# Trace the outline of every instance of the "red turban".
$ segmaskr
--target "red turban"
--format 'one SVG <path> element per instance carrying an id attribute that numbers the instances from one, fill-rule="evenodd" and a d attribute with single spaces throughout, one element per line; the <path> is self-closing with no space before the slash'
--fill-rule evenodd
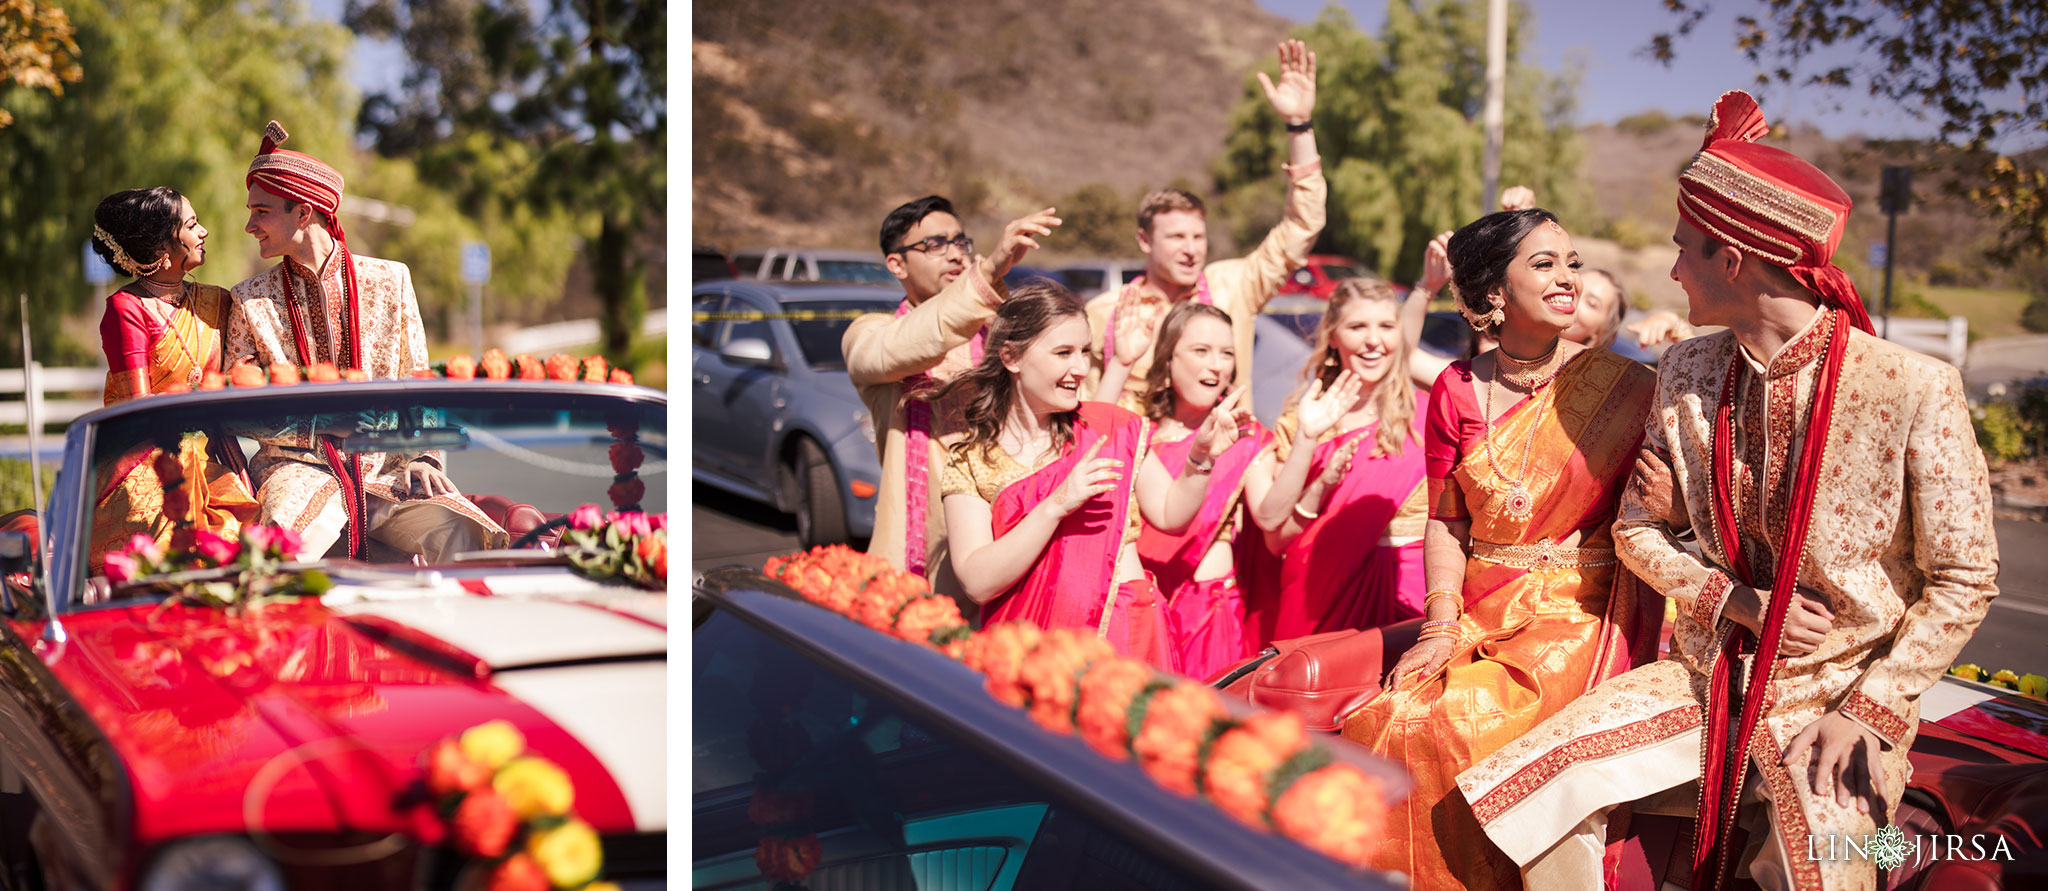
<path id="1" fill-rule="evenodd" d="M 245 180 L 247 186 L 260 187 L 289 201 L 307 204 L 320 212 L 324 226 L 336 240 L 341 262 L 347 309 L 347 342 L 343 344 L 341 360 L 346 368 L 362 368 L 356 274 L 338 212 L 344 188 L 344 178 L 333 167 L 309 155 L 279 148 L 289 137 L 288 132 L 274 119 L 265 127 L 261 147 L 249 167 Z M 311 366 L 317 357 L 304 355 L 301 363 Z"/>
<path id="2" fill-rule="evenodd" d="M 1808 162 L 1788 152 L 1754 142 L 1769 131 L 1756 100 L 1740 89 L 1724 93 L 1716 103 L 1701 150 L 1680 176 L 1678 206 L 1684 218 L 1715 239 L 1786 270 L 1827 304 L 1845 310 L 1856 327 L 1874 333 L 1862 300 L 1848 276 L 1830 262 L 1843 234 L 1853 201 L 1832 179 Z"/>

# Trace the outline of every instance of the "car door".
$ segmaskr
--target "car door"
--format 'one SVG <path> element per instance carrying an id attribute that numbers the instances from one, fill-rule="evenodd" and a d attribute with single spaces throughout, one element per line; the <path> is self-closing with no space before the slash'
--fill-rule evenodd
<path id="1" fill-rule="evenodd" d="M 723 364 L 717 352 L 717 338 L 726 324 L 720 313 L 727 299 L 723 287 L 697 288 L 692 297 L 692 377 L 691 386 L 694 430 L 699 430 L 692 447 L 692 462 L 695 467 L 726 475 L 730 475 L 730 460 L 721 450 L 712 432 L 724 429 L 727 419 L 724 406 L 712 387 L 714 374 Z"/>
<path id="2" fill-rule="evenodd" d="M 727 474 L 737 481 L 772 494 L 777 472 L 767 446 L 782 424 L 787 402 L 787 363 L 800 361 L 776 330 L 787 323 L 771 316 L 780 314 L 779 304 L 753 295 L 731 294 L 723 312 L 728 317 L 715 336 L 717 352 L 705 365 L 707 398 L 714 400 L 720 421 L 713 428 L 699 427 L 695 439 L 699 448 L 712 441 Z M 743 359 L 732 354 L 751 351 L 754 355 Z"/>

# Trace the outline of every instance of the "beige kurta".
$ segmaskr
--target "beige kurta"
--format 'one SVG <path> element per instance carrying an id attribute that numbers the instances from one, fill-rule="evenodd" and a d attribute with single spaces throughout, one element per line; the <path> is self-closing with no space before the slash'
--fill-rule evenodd
<path id="1" fill-rule="evenodd" d="M 290 258 L 235 286 L 223 353 L 229 363 L 251 355 L 263 367 L 279 361 L 299 367 L 326 361 L 344 367 L 345 295 L 338 250 L 318 275 Z M 318 514 L 342 503 L 340 486 L 316 445 L 312 418 L 296 418 L 288 425 L 256 436 L 261 447 L 251 462 L 252 481 L 258 486 L 259 522 L 280 524 L 304 533 Z M 408 268 L 401 263 L 351 254 L 356 269 L 363 367 L 373 379 L 406 378 L 429 367 L 424 332 Z M 422 455 L 445 467 L 445 456 L 438 452 L 407 454 L 361 453 L 365 494 L 389 503 L 432 501 L 479 523 L 487 546 L 504 546 L 507 534 L 463 496 L 437 496 L 432 499 L 403 499 L 393 490 L 406 463 Z M 286 275 L 303 306 L 311 356 L 300 356 L 287 301 Z M 401 419 L 395 416 L 365 416 L 357 420 L 368 427 L 395 429 Z"/>
<path id="2" fill-rule="evenodd" d="M 1824 595 L 1836 616 L 1832 631 L 1816 653 L 1780 660 L 1750 756 L 1778 848 L 1774 852 L 1797 889 L 1873 888 L 1876 870 L 1868 860 L 1812 860 L 1809 839 L 1874 833 L 1872 818 L 1811 793 L 1803 759 L 1790 770 L 1780 760 L 1790 739 L 1829 710 L 1840 710 L 1880 736 L 1889 806 L 1894 811 L 1911 771 L 1906 757 L 1917 729 L 1919 696 L 1937 681 L 1972 634 L 1996 593 L 1997 556 L 1985 463 L 1974 438 L 1959 374 L 1949 365 L 1857 331 L 1851 331 L 1798 584 Z M 1598 810 L 1698 780 L 1707 677 L 1729 624 L 1719 615 L 1730 590 L 1726 544 L 1715 533 L 1711 487 L 1713 416 L 1737 342 L 1726 331 L 1677 344 L 1663 357 L 1645 444 L 1667 450 L 1705 559 L 1692 556 L 1629 490 L 1614 531 L 1618 554 L 1629 569 L 1678 603 L 1672 655 L 1609 681 L 1458 777 L 1488 835 L 1524 866 Z M 1766 589 L 1784 531 L 1791 484 L 1832 313 L 1823 313 L 1767 364 L 1747 356 L 1737 384 L 1734 501 L 1742 546 Z"/>
<path id="3" fill-rule="evenodd" d="M 882 470 L 869 553 L 882 556 L 896 569 L 905 569 L 908 525 L 906 380 L 923 373 L 939 384 L 973 365 L 969 341 L 990 321 L 1008 293 L 1000 281 L 991 283 L 978 272 L 980 263 L 969 263 L 967 270 L 945 289 L 902 315 L 868 314 L 854 320 L 843 335 L 842 345 L 850 378 L 872 418 Z M 925 544 L 927 575 L 936 590 L 969 603 L 950 566 L 940 491 L 941 475 L 947 461 L 938 439 L 951 431 L 969 394 L 957 394 L 933 406 L 931 435 L 926 451 Z"/>
<path id="4" fill-rule="evenodd" d="M 1261 310 L 1294 271 L 1303 265 L 1326 221 L 1327 184 L 1318 161 L 1296 167 L 1285 164 L 1289 179 L 1284 216 L 1253 251 L 1242 258 L 1222 260 L 1208 264 L 1203 270 L 1212 303 L 1231 317 L 1238 365 L 1237 379 L 1241 384 L 1252 380 L 1254 321 Z M 1086 306 L 1091 329 L 1091 350 L 1096 352 L 1096 370 L 1084 387 L 1084 392 L 1092 392 L 1107 356 L 1100 355 L 1122 288 L 1112 288 L 1090 300 Z M 1118 405 L 1143 414 L 1142 397 L 1153 356 L 1150 346 L 1132 367 Z M 1168 301 L 1152 288 L 1138 288 L 1140 302 L 1163 305 Z M 1246 394 L 1244 406 L 1251 408 L 1251 394 Z"/>

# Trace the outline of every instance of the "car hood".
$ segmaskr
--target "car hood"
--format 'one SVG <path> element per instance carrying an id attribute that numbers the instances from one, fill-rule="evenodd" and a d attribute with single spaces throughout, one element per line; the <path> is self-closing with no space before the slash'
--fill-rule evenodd
<path id="1" fill-rule="evenodd" d="M 439 830 L 423 800 L 423 752 L 436 741 L 488 720 L 507 719 L 524 733 L 530 750 L 561 765 L 574 783 L 576 812 L 602 833 L 665 831 L 664 692 L 667 605 L 661 595 L 591 583 L 552 568 L 450 576 L 435 574 L 340 585 L 323 598 L 274 604 L 239 615 L 216 609 L 148 604 L 87 610 L 62 617 L 66 642 L 38 647 L 47 666 L 110 742 L 133 791 L 135 837 L 142 843 L 211 832 L 420 832 L 432 840 Z M 36 640 L 42 623 L 17 623 L 23 639 Z"/>

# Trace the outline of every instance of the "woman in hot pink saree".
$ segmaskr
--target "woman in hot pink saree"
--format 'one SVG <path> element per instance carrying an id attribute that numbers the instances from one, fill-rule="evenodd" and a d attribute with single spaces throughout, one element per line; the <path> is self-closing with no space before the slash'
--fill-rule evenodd
<path id="1" fill-rule="evenodd" d="M 1169 630 L 1182 674 L 1204 679 L 1250 656 L 1236 555 L 1240 543 L 1263 548 L 1262 533 L 1243 518 L 1247 472 L 1272 436 L 1247 415 L 1234 412 L 1243 391 L 1230 392 L 1238 367 L 1229 315 L 1216 307 L 1190 301 L 1175 306 L 1157 326 L 1156 344 L 1148 320 L 1119 311 L 1114 353 L 1109 357 L 1098 393 L 1121 393 L 1131 363 L 1127 357 L 1141 355 L 1150 346 L 1158 358 L 1147 373 L 1143 408 L 1154 429 L 1151 455 L 1140 467 L 1140 494 L 1146 520 L 1138 542 L 1138 557 L 1164 594 Z M 1207 491 L 1194 519 L 1183 531 L 1170 532 L 1150 520 L 1164 511 L 1144 496 L 1165 492 L 1172 482 L 1202 468 L 1208 471 Z M 1220 406 L 1238 430 L 1238 438 L 1220 452 L 1198 435 L 1201 427 Z"/>
<path id="2" fill-rule="evenodd" d="M 941 483 L 955 571 L 968 597 L 983 605 L 984 622 L 1024 619 L 1045 628 L 1087 628 L 1108 641 L 1120 652 L 1177 671 L 1160 593 L 1137 559 L 1139 466 L 1145 454 L 1149 427 L 1139 416 L 1110 404 L 1081 402 L 1080 386 L 1090 371 L 1088 326 L 1080 304 L 1063 287 L 1045 282 L 1015 289 L 990 325 L 983 360 L 939 389 L 936 400 L 959 388 L 970 394 L 957 431 L 941 438 L 949 452 Z M 1207 473 L 1191 473 L 1171 482 L 1159 500 L 1163 528 L 1185 528 L 1200 506 Z M 1228 440 L 1235 429 L 1205 421 L 1209 442 Z"/>
<path id="3" fill-rule="evenodd" d="M 1337 630 L 1374 628 L 1421 616 L 1424 591 L 1421 538 L 1426 518 L 1423 456 L 1415 426 L 1424 399 L 1409 383 L 1407 360 L 1410 344 L 1400 318 L 1400 299 L 1384 281 L 1353 278 L 1342 283 L 1333 295 L 1316 335 L 1317 348 L 1303 374 L 1310 388 L 1277 419 L 1274 445 L 1253 468 L 1247 491 L 1264 490 L 1252 503 L 1254 518 L 1282 560 L 1277 578 L 1258 581 L 1247 601 L 1262 647 L 1266 642 Z"/>

